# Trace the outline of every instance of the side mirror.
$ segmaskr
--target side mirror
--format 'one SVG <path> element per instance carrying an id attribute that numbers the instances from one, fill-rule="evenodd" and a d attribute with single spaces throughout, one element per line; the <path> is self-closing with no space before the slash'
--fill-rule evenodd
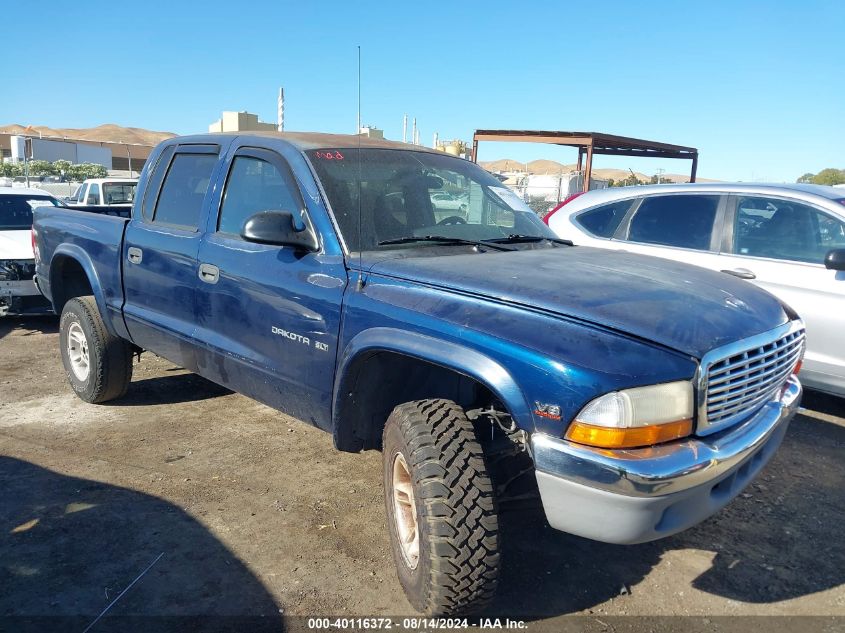
<path id="1" fill-rule="evenodd" d="M 301 230 L 296 229 L 293 215 L 290 211 L 276 210 L 267 210 L 255 214 L 248 218 L 241 232 L 241 237 L 247 241 L 264 244 L 293 247 L 294 249 L 312 252 L 319 250 L 319 246 L 314 231 L 307 225 Z"/>
<path id="2" fill-rule="evenodd" d="M 845 249 L 841 248 L 831 250 L 826 254 L 824 262 L 826 268 L 832 270 L 841 271 L 845 271 Z"/>

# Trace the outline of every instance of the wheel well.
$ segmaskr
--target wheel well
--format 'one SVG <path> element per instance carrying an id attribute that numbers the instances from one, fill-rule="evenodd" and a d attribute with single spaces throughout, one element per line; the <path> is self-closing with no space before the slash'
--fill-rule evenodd
<path id="1" fill-rule="evenodd" d="M 454 401 L 465 409 L 490 406 L 500 402 L 491 390 L 479 381 L 454 370 L 421 359 L 390 351 L 379 351 L 369 353 L 354 361 L 347 371 L 341 386 L 341 393 L 335 415 L 334 441 L 337 449 L 352 452 L 369 449 L 380 449 L 382 431 L 387 418 L 395 406 L 407 402 L 424 399 L 441 398 Z M 498 403 L 499 410 L 505 408 Z"/>
<path id="2" fill-rule="evenodd" d="M 51 267 L 50 284 L 53 306 L 56 313 L 60 314 L 66 302 L 74 297 L 93 295 L 93 290 L 86 272 L 78 261 L 68 256 L 59 256 L 53 262 Z"/>

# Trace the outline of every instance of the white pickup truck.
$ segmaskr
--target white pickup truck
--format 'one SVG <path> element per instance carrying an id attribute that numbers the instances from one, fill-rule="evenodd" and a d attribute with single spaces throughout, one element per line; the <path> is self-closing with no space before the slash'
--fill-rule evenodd
<path id="1" fill-rule="evenodd" d="M 100 178 L 96 179 L 86 179 L 66 202 L 68 206 L 74 207 L 85 206 L 123 206 L 128 208 L 132 206 L 138 182 L 138 178 L 113 179 Z"/>

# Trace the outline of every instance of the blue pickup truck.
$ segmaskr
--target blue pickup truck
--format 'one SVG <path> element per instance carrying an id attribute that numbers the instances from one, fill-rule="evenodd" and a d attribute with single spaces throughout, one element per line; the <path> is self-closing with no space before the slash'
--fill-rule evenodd
<path id="1" fill-rule="evenodd" d="M 517 476 L 501 477 L 501 465 L 521 461 L 541 500 L 551 527 L 607 543 L 639 543 L 677 533 L 707 518 L 733 499 L 773 456 L 800 401 L 799 369 L 804 347 L 804 328 L 796 314 L 768 293 L 733 277 L 665 260 L 573 245 L 556 237 L 519 198 L 476 164 L 435 151 L 391 142 L 339 135 L 254 133 L 190 136 L 167 140 L 154 149 L 143 171 L 130 219 L 57 208 L 38 208 L 34 220 L 37 283 L 60 315 L 60 351 L 70 385 L 83 401 L 98 403 L 121 397 L 130 386 L 134 355 L 143 349 L 332 433 L 338 451 L 382 450 L 388 528 L 399 579 L 413 607 L 430 614 L 458 614 L 480 609 L 494 596 L 500 564 L 498 506 Z M 438 208 L 437 200 L 449 198 L 461 204 Z"/>

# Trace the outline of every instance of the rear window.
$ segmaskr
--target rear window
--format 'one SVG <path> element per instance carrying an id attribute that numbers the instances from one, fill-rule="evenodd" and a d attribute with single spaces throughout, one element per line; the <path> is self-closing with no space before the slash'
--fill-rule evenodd
<path id="1" fill-rule="evenodd" d="M 615 202 L 597 207 L 578 214 L 575 219 L 577 223 L 590 233 L 596 236 L 608 238 L 612 237 L 623 218 L 630 208 L 633 200 L 624 200 Z"/>
<path id="2" fill-rule="evenodd" d="M 719 199 L 719 195 L 670 195 L 668 196 L 653 196 L 645 198 L 636 212 L 629 227 L 628 237 L 629 241 L 701 250 L 709 250 Z"/>
<path id="3" fill-rule="evenodd" d="M 0 195 L 0 230 L 27 230 L 32 227 L 33 217 L 33 209 L 39 206 L 60 206 L 58 201 L 51 196 L 25 195 Z"/>
<path id="4" fill-rule="evenodd" d="M 198 228 L 203 202 L 209 183 L 212 171 L 217 161 L 217 154 L 177 153 L 174 157 L 166 176 L 159 196 L 153 220 L 153 222 L 193 230 Z"/>
<path id="5" fill-rule="evenodd" d="M 131 204 L 134 200 L 137 183 L 133 182 L 114 182 L 103 184 L 103 198 L 106 205 L 119 204 Z"/>

